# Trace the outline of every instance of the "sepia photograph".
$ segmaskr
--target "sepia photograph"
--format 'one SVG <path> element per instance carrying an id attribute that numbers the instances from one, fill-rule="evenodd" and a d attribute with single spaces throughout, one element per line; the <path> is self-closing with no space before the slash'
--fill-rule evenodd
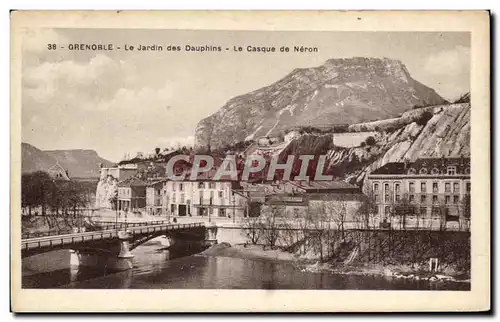
<path id="1" fill-rule="evenodd" d="M 11 170 L 19 188 L 12 193 L 13 270 L 20 281 L 19 292 L 56 290 L 63 295 L 70 290 L 158 290 L 335 291 L 338 298 L 353 291 L 395 291 L 395 299 L 412 290 L 415 296 L 444 293 L 448 296 L 470 296 L 477 276 L 471 274 L 473 263 L 480 256 L 489 271 L 489 181 L 489 162 L 489 141 L 471 141 L 471 133 L 482 136 L 489 123 L 488 92 L 472 90 L 472 86 L 489 89 L 488 75 L 473 73 L 472 52 L 489 51 L 489 42 L 474 48 L 475 34 L 468 28 L 405 30 L 372 29 L 278 30 L 227 28 L 207 23 L 204 28 L 119 25 L 93 26 L 52 24 L 41 13 L 32 20 L 45 23 L 29 25 L 29 16 L 19 16 L 14 42 L 17 53 L 12 76 L 18 105 L 10 107 L 19 115 L 15 151 L 19 169 Z M 483 235 L 486 246 L 477 257 L 471 245 Z M 462 20 L 477 18 L 487 27 L 489 15 L 476 12 Z M 474 112 L 487 118 L 473 123 Z M 352 23 L 366 18 L 353 16 Z"/>

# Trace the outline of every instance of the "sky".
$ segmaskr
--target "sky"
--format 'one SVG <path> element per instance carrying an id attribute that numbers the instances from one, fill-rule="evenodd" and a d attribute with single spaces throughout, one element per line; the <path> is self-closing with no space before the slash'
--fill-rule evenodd
<path id="1" fill-rule="evenodd" d="M 231 98 L 255 90 L 279 80 L 294 69 L 318 66 L 332 58 L 369 57 L 384 57 L 401 60 L 406 66 L 413 78 L 434 89 L 445 99 L 453 100 L 470 90 L 470 33 L 414 32 L 303 32 L 164 30 L 88 29 L 26 29 L 23 39 L 22 68 L 22 140 L 42 150 L 63 149 L 94 149 L 102 157 L 115 162 L 121 160 L 127 152 L 132 157 L 138 152 L 152 152 L 156 146 L 161 148 L 192 144 L 197 123 L 218 110 Z M 200 46 L 209 45 L 223 47 L 223 52 L 180 52 L 124 51 L 125 45 L 136 47 L 141 44 L 146 45 Z M 115 51 L 69 51 L 68 44 L 113 44 Z M 301 46 L 318 47 L 318 53 L 279 52 L 281 46 Z M 249 53 L 244 50 L 248 46 L 275 46 L 278 53 Z M 232 51 L 234 46 L 244 48 L 243 52 Z M 48 50 L 48 44 L 56 44 L 56 50 Z"/>

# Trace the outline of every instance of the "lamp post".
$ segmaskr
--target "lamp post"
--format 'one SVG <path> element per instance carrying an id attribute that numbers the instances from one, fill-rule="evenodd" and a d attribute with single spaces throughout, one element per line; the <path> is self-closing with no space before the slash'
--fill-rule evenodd
<path id="1" fill-rule="evenodd" d="M 118 230 L 118 200 L 116 200 L 115 207 L 115 229 Z"/>
<path id="2" fill-rule="evenodd" d="M 235 196 L 234 192 L 232 192 L 233 206 L 233 223 L 235 223 Z"/>
<path id="3" fill-rule="evenodd" d="M 127 220 L 128 212 L 128 208 L 129 207 L 125 208 L 125 232 L 127 229 Z"/>

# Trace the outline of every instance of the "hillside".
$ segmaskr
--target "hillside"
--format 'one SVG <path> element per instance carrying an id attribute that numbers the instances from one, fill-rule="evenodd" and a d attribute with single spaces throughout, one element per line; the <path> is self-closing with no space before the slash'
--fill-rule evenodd
<path id="1" fill-rule="evenodd" d="M 99 164 L 101 164 L 105 167 L 113 166 L 113 163 L 100 157 L 96 151 L 79 149 L 73 150 L 59 150 L 43 151 L 27 143 L 22 143 L 22 174 L 39 170 L 43 171 L 47 170 L 58 162 L 62 166 L 68 170 L 70 177 L 77 178 L 99 178 Z"/>
<path id="2" fill-rule="evenodd" d="M 44 152 L 56 159 L 64 167 L 68 169 L 70 177 L 85 178 L 98 178 L 100 174 L 99 171 L 99 165 L 101 164 L 105 167 L 109 167 L 113 166 L 113 163 L 100 157 L 95 150 L 74 149 L 76 150 L 49 150 Z"/>
<path id="3" fill-rule="evenodd" d="M 279 155 L 283 159 L 288 155 L 310 154 L 315 155 L 326 154 L 328 167 L 331 173 L 337 177 L 355 184 L 362 184 L 366 174 L 390 162 L 401 162 L 407 159 L 411 161 L 423 157 L 470 157 L 470 103 L 437 106 L 408 111 L 398 118 L 351 125 L 352 129 L 365 129 L 369 131 L 376 129 L 374 145 L 368 145 L 349 147 L 340 147 L 335 145 L 335 134 L 312 134 L 308 133 L 297 136 L 287 144 L 271 151 L 270 155 Z M 431 118 L 424 124 L 420 125 L 416 122 L 424 112 L 431 112 Z M 252 153 L 265 155 L 267 151 L 257 148 Z"/>
<path id="4" fill-rule="evenodd" d="M 27 173 L 36 171 L 40 170 L 45 171 L 51 167 L 56 164 L 57 160 L 52 156 L 33 146 L 27 143 L 22 143 L 22 173 Z"/>
<path id="5" fill-rule="evenodd" d="M 396 117 L 415 106 L 439 105 L 447 102 L 433 90 L 413 79 L 404 65 L 400 61 L 383 58 L 353 58 L 349 59 L 330 59 L 319 67 L 295 70 L 277 82 L 247 94 L 236 97 L 230 100 L 216 113 L 200 121 L 196 129 L 196 145 L 218 147 L 246 140 L 275 135 L 294 126 L 316 126 L 338 124 L 349 124 Z"/>

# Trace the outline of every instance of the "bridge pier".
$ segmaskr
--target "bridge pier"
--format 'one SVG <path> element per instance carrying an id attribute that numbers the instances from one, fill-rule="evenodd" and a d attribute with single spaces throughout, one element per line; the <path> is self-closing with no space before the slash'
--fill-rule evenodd
<path id="1" fill-rule="evenodd" d="M 120 243 L 120 253 L 118 254 L 118 258 L 132 258 L 135 256 L 130 252 L 130 247 L 129 240 L 131 237 L 130 233 L 127 231 L 120 231 L 118 232 L 118 236 Z"/>
<path id="2" fill-rule="evenodd" d="M 207 246 L 211 246 L 217 244 L 217 233 L 218 229 L 217 225 L 213 223 L 208 223 L 210 224 L 206 224 L 205 229 L 206 229 L 205 238 L 205 243 Z"/>

